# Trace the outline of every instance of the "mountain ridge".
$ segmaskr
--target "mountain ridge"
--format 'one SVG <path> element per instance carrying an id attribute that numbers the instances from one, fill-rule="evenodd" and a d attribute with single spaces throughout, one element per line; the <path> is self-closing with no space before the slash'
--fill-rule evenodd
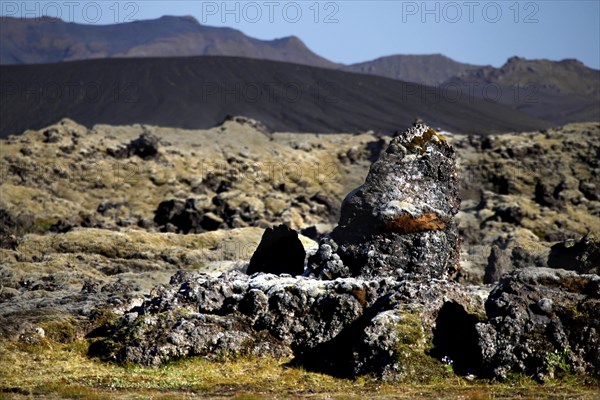
<path id="1" fill-rule="evenodd" d="M 380 77 L 281 62 L 222 56 L 204 56 L 173 58 L 123 58 L 77 61 L 67 63 L 0 67 L 0 82 L 6 89 L 1 99 L 0 136 L 19 133 L 26 129 L 37 129 L 67 117 L 89 126 L 100 123 L 121 124 L 139 123 L 186 128 L 207 128 L 222 122 L 229 115 L 244 115 L 264 122 L 271 130 L 295 132 L 356 132 L 372 130 L 390 134 L 400 127 L 411 125 L 416 116 L 444 129 L 465 133 L 484 134 L 523 130 L 532 130 L 549 127 L 549 123 L 503 106 L 478 100 L 466 101 L 439 95 L 432 97 L 424 86 Z M 78 86 L 70 87 L 71 82 L 78 82 Z M 55 95 L 56 87 L 63 91 Z"/>
<path id="2" fill-rule="evenodd" d="M 444 55 L 437 53 L 438 54 L 416 55 L 410 54 L 402 55 L 398 54 L 381 57 L 373 60 L 348 65 L 341 68 L 346 71 L 376 75 L 401 80 L 424 84 L 430 86 L 434 86 L 442 83 L 454 76 L 469 69 L 479 68 L 481 66 L 458 62 Z"/>
<path id="3" fill-rule="evenodd" d="M 241 31 L 227 27 L 202 26 L 193 16 L 164 16 L 158 19 L 108 25 L 85 25 L 67 22 L 54 18 L 45 18 L 30 20 L 4 17 L 0 37 L 0 64 L 9 65 L 43 64 L 102 58 L 149 58 L 211 56 L 229 56 L 278 61 L 382 77 L 431 86 L 439 93 L 451 87 L 482 100 L 495 102 L 555 124 L 600 120 L 600 71 L 588 67 L 578 60 L 568 59 L 558 61 L 544 60 L 530 60 L 520 57 L 511 57 L 500 67 L 462 63 L 441 54 L 417 55 L 392 55 L 349 65 L 337 64 L 314 53 L 297 36 L 288 36 L 271 40 L 260 40 L 247 36 Z"/>
<path id="4" fill-rule="evenodd" d="M 313 53 L 298 37 L 287 37 L 271 40 L 261 40 L 247 36 L 240 31 L 229 27 L 214 27 L 200 24 L 194 17 L 164 16 L 156 19 L 106 25 L 88 25 L 66 22 L 56 18 L 26 19 L 3 17 L 3 27 L 0 33 L 0 65 L 25 64 L 41 64 L 97 58 L 220 55 L 238 56 L 289 62 L 324 67 L 335 68 L 339 65 Z"/>

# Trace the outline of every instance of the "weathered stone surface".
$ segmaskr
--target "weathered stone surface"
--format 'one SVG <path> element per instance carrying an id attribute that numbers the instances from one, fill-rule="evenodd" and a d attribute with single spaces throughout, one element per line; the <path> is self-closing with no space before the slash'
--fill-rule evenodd
<path id="1" fill-rule="evenodd" d="M 171 284 L 157 291 L 158 295 L 131 311 L 110 333 L 109 340 L 99 341 L 91 352 L 116 360 L 155 366 L 177 357 L 199 355 L 211 358 L 250 354 L 279 357 L 294 355 L 296 363 L 308 368 L 344 376 L 375 374 L 386 379 L 398 379 L 409 376 L 415 367 L 413 355 L 426 362 L 429 368 L 444 368 L 440 362 L 425 353 L 433 348 L 427 343 L 442 343 L 433 335 L 447 335 L 448 326 L 434 332 L 434 327 L 444 306 L 450 303 L 475 319 L 470 327 L 474 332 L 474 323 L 480 319 L 487 291 L 441 281 L 400 281 L 390 278 L 369 279 L 341 278 L 330 281 L 259 274 L 251 276 L 235 272 L 227 273 L 217 278 L 180 272 L 172 278 Z M 439 345 L 435 354 L 441 358 L 450 354 L 449 346 Z M 476 346 L 476 341 L 461 347 Z"/>
<path id="2" fill-rule="evenodd" d="M 459 260 L 459 241 L 457 227 L 453 219 L 460 204 L 458 193 L 458 177 L 456 172 L 454 151 L 443 138 L 426 125 L 419 124 L 393 139 L 387 149 L 372 166 L 364 184 L 350 193 L 343 202 L 339 224 L 330 235 L 339 247 L 337 252 L 342 261 L 348 267 L 351 276 L 373 277 L 378 276 L 400 276 L 405 273 L 411 273 L 440 278 L 450 278 L 456 274 Z M 314 273 L 322 275 L 318 266 Z"/>
<path id="3" fill-rule="evenodd" d="M 542 380 L 553 377 L 559 372 L 568 373 L 589 374 L 600 378 L 600 277 L 596 275 L 580 275 L 575 272 L 557 269 L 539 268 L 527 268 L 515 271 L 501 280 L 498 286 L 494 289 L 486 303 L 488 322 L 478 324 L 479 342 L 486 372 L 495 378 L 506 379 L 510 373 L 522 373 Z"/>
<path id="4" fill-rule="evenodd" d="M 259 272 L 269 273 L 278 275 L 283 274 L 288 274 L 293 276 L 300 275 L 304 272 L 304 265 L 306 253 L 297 232 L 284 225 L 280 225 L 274 228 L 267 228 L 262 236 L 261 241 L 258 247 L 251 258 L 247 273 L 252 274 Z"/>

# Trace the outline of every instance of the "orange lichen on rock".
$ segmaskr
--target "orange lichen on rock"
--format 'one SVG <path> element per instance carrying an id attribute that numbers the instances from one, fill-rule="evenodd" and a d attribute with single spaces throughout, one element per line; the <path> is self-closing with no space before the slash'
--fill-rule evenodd
<path id="1" fill-rule="evenodd" d="M 426 143 L 432 142 L 438 146 L 440 146 L 442 142 L 446 142 L 446 139 L 441 135 L 436 132 L 431 128 L 427 128 L 427 130 L 420 136 L 416 136 L 411 140 L 410 145 L 416 148 L 416 147 L 420 148 L 420 152 L 422 155 L 425 151 Z"/>
<path id="2" fill-rule="evenodd" d="M 416 218 L 408 214 L 402 214 L 397 216 L 393 219 L 385 223 L 385 229 L 404 234 L 435 230 L 441 230 L 445 229 L 449 219 L 440 217 L 434 213 L 426 213 L 421 216 Z"/>
<path id="3" fill-rule="evenodd" d="M 350 293 L 358 300 L 361 305 L 361 306 L 365 306 L 367 304 L 366 297 L 366 290 L 363 288 L 359 288 L 357 289 L 353 289 Z"/>

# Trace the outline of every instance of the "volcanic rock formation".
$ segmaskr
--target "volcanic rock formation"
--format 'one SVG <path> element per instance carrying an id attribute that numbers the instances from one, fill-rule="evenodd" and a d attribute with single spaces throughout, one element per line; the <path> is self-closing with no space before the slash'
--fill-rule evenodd
<path id="1" fill-rule="evenodd" d="M 244 224 L 276 226 L 287 220 L 274 218 L 265 210 L 276 209 L 281 216 L 298 206 L 297 216 L 311 213 L 310 220 L 292 217 L 292 228 L 307 226 L 336 209 L 335 191 L 305 190 L 311 182 L 295 185 L 295 180 L 257 182 L 228 178 L 233 165 L 251 166 L 246 148 L 227 158 L 225 169 L 206 174 L 198 191 L 165 192 L 157 198 L 168 199 L 157 208 L 150 202 L 145 217 L 156 210 L 155 220 L 116 231 L 79 226 L 60 234 L 36 235 L 19 232 L 26 225 L 12 207 L 2 216 L 1 234 L 15 242 L 4 251 L 9 268 L 0 269 L 6 303 L 0 305 L 0 315 L 7 315 L 1 326 L 15 326 L 22 314 L 41 305 L 31 293 L 43 290 L 52 295 L 46 306 L 87 317 L 100 304 L 107 304 L 125 314 L 90 333 L 90 353 L 109 360 L 156 366 L 173 359 L 196 355 L 212 359 L 254 355 L 293 358 L 291 364 L 348 378 L 368 373 L 386 380 L 419 380 L 448 375 L 449 363 L 456 374 L 507 378 L 514 372 L 545 379 L 562 371 L 598 375 L 598 282 L 597 274 L 598 246 L 595 234 L 550 246 L 529 230 L 533 213 L 524 200 L 514 207 L 511 195 L 482 194 L 481 206 L 462 214 L 469 240 L 477 241 L 477 226 L 513 227 L 502 236 L 478 234 L 495 246 L 488 281 L 501 280 L 490 296 L 491 286 L 466 286 L 451 281 L 458 267 L 458 237 L 454 218 L 459 204 L 454 151 L 441 136 L 422 124 L 393 139 L 373 164 L 364 184 L 345 198 L 338 227 L 316 247 L 288 228 L 264 232 L 258 228 L 221 229 Z M 172 185 L 179 188 L 193 178 L 191 171 L 185 182 L 161 177 L 157 168 L 193 160 L 194 154 L 181 154 L 162 137 L 158 157 L 146 161 L 138 154 L 127 154 L 130 164 L 149 163 L 154 170 L 142 182 L 162 190 Z M 252 138 L 271 143 L 288 159 L 295 148 L 306 158 L 318 153 L 322 141 L 300 142 L 292 136 L 285 139 L 288 147 L 259 133 Z M 149 292 L 148 286 L 126 287 L 133 277 L 123 276 L 132 270 L 152 277 L 173 272 L 180 269 L 167 285 L 158 285 L 143 299 L 137 292 Z M 78 296 L 70 296 L 74 269 L 87 264 L 111 277 L 86 281 Z M 346 149 L 336 157 L 351 169 L 376 153 L 356 150 L 375 142 L 367 134 L 359 146 Z M 43 137 L 60 139 L 46 144 L 55 154 L 58 144 L 68 150 L 63 157 L 72 157 L 66 141 L 77 139 L 77 146 L 94 134 L 68 135 L 60 129 Z M 47 264 L 68 270 L 31 280 L 19 263 L 24 261 L 31 265 Z M 116 199 L 101 201 L 97 211 L 106 222 L 126 200 Z M 575 190 L 563 189 L 565 209 L 572 220 Z M 24 138 L 18 149 L 31 149 L 30 158 L 44 149 L 30 145 L 41 142 Z M 212 138 L 234 142 L 220 131 Z M 305 254 L 311 255 L 302 276 Z M 234 154 L 231 148 L 214 154 Z M 545 269 L 546 265 L 574 271 Z M 111 141 L 97 148 L 104 149 L 114 145 Z M 195 234 L 158 233 L 154 230 Z M 42 249 L 42 256 L 30 250 Z"/>
<path id="2" fill-rule="evenodd" d="M 459 268 L 459 241 L 457 225 L 452 219 L 459 209 L 458 182 L 454 151 L 444 138 L 426 125 L 417 124 L 412 128 L 396 137 L 381 156 L 372 166 L 364 184 L 350 193 L 343 202 L 339 224 L 332 233 L 331 238 L 338 246 L 337 253 L 346 268 L 340 268 L 339 263 L 335 263 L 333 270 L 322 254 L 328 254 L 332 243 L 323 243 L 324 249 L 312 259 L 315 275 L 327 278 L 350 275 L 373 278 L 379 276 L 401 276 L 406 273 L 420 274 L 437 278 L 452 278 Z"/>
<path id="3" fill-rule="evenodd" d="M 554 377 L 556 373 L 586 373 L 600 378 L 600 277 L 594 274 L 580 275 L 573 271 L 557 270 L 545 268 L 527 268 L 515 271 L 501 280 L 498 286 L 494 289 L 486 303 L 488 322 L 478 324 L 476 328 L 480 338 L 480 346 L 486 371 L 492 376 L 499 379 L 505 379 L 509 373 L 522 373 L 542 380 Z"/>
<path id="4" fill-rule="evenodd" d="M 284 226 L 267 230 L 248 267 L 249 276 L 238 272 L 225 273 L 218 278 L 180 273 L 157 296 L 134 309 L 109 331 L 111 339 L 97 342 L 90 351 L 106 358 L 155 366 L 176 357 L 195 355 L 210 357 L 258 354 L 276 356 L 295 356 L 294 363 L 342 376 L 354 376 L 371 373 L 386 379 L 398 379 L 414 373 L 413 356 L 424 360 L 417 373 L 431 373 L 430 369 L 443 368 L 442 364 L 424 353 L 428 349 L 440 359 L 448 355 L 451 346 L 434 335 L 447 335 L 447 327 L 442 321 L 454 318 L 465 320 L 463 338 L 472 338 L 461 346 L 480 360 L 462 360 L 465 368 L 481 364 L 476 342 L 475 323 L 482 319 L 477 315 L 488 292 L 475 287 L 467 289 L 458 284 L 433 278 L 449 278 L 456 272 L 458 260 L 458 240 L 456 224 L 452 220 L 458 209 L 459 204 L 454 152 L 441 136 L 425 125 L 417 125 L 392 141 L 386 152 L 373 165 L 364 185 L 352 192 L 343 203 L 340 223 L 331 238 L 324 239 L 312 261 L 322 261 L 311 270 L 324 279 L 277 277 L 269 273 L 302 273 L 304 252 L 295 232 Z M 444 307 L 449 310 L 435 330 L 436 320 Z M 425 343 L 438 343 L 434 349 Z"/>

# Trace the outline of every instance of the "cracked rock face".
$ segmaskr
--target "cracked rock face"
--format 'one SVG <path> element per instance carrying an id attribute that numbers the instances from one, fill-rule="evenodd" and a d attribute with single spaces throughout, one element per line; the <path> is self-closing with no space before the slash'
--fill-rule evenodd
<path id="1" fill-rule="evenodd" d="M 557 269 L 539 268 L 527 268 L 515 271 L 501 280 L 499 284 L 492 292 L 486 303 L 488 322 L 478 324 L 479 341 L 485 369 L 495 378 L 504 379 L 511 373 L 523 373 L 541 380 L 554 377 L 556 373 L 566 373 L 589 374 L 600 378 L 600 276 L 591 274 L 582 276 L 575 272 Z"/>
<path id="2" fill-rule="evenodd" d="M 250 276 L 237 272 L 226 273 L 217 278 L 181 272 L 172 278 L 171 284 L 161 289 L 153 299 L 132 310 L 109 333 L 110 340 L 96 342 L 91 349 L 92 353 L 114 360 L 156 366 L 176 358 L 196 355 L 211 358 L 251 355 L 282 357 L 294 356 L 294 362 L 311 369 L 348 377 L 371 373 L 386 379 L 397 379 L 410 374 L 413 360 L 406 352 L 423 355 L 425 343 L 430 340 L 438 313 L 444 304 L 451 302 L 471 312 L 482 308 L 485 296 L 457 284 L 440 281 L 399 281 L 392 278 L 369 279 L 341 278 L 331 281 L 260 274 Z M 439 369 L 443 366 L 430 359 Z"/>
<path id="3" fill-rule="evenodd" d="M 343 202 L 340 221 L 331 236 L 339 247 L 337 253 L 351 275 L 371 278 L 377 276 L 400 276 L 405 273 L 409 273 L 438 278 L 451 278 L 457 273 L 459 258 L 459 238 L 456 224 L 453 219 L 458 210 L 460 203 L 454 151 L 445 139 L 426 125 L 418 124 L 392 140 L 388 148 L 372 166 L 364 184 L 350 193 Z M 344 269 L 337 266 L 333 270 L 327 266 L 327 260 L 316 268 L 315 274 L 329 278 L 344 275 Z"/>

